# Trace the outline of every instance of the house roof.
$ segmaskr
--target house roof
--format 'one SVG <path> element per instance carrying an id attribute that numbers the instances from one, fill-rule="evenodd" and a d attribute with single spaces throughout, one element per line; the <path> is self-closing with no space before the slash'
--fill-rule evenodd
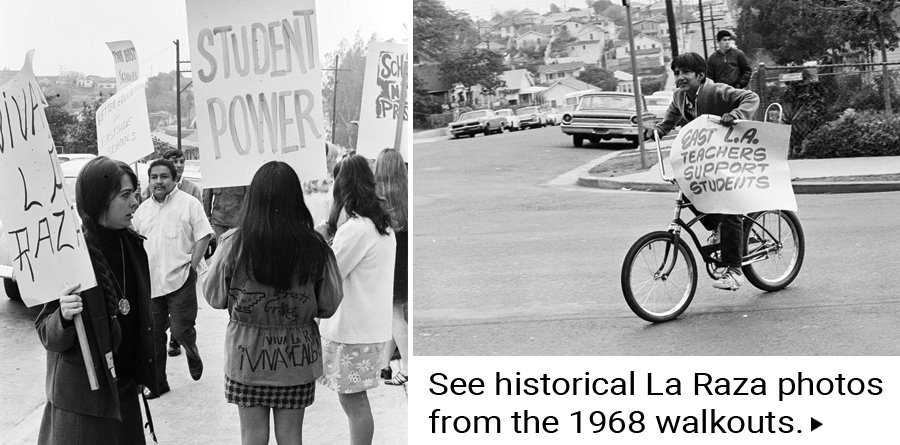
<path id="1" fill-rule="evenodd" d="M 549 39 L 550 35 L 533 30 L 528 30 L 530 31 L 525 32 L 518 36 L 516 38 L 517 41 L 524 38 L 530 34 L 534 34 L 535 36 L 544 37 Z"/>
<path id="2" fill-rule="evenodd" d="M 649 36 L 645 34 L 642 33 L 635 36 L 635 40 L 639 38 L 647 39 L 652 40 L 661 44 L 662 44 L 662 41 L 656 38 Z M 624 46 L 628 46 L 629 44 L 629 40 L 625 39 L 623 40 L 619 40 L 617 44 L 613 47 L 618 48 Z"/>
<path id="3" fill-rule="evenodd" d="M 541 84 L 542 86 L 546 85 L 548 89 L 552 89 L 554 87 L 558 85 L 562 85 L 567 86 L 571 88 L 575 91 L 592 90 L 599 90 L 599 88 L 595 86 L 579 80 L 574 78 L 570 78 L 566 78 L 560 79 L 554 82 Z"/>
<path id="4" fill-rule="evenodd" d="M 579 62 L 574 62 L 558 64 L 542 65 L 537 68 L 538 73 L 550 72 L 571 71 L 578 70 L 584 67 L 584 62 L 578 61 Z"/>
<path id="5" fill-rule="evenodd" d="M 522 85 L 533 86 L 531 78 L 527 70 L 525 69 L 514 70 L 504 71 L 499 77 L 506 82 L 506 87 L 507 91 L 512 92 L 519 90 Z"/>
<path id="6" fill-rule="evenodd" d="M 613 76 L 619 81 L 631 81 L 634 79 L 633 78 L 632 74 L 620 70 L 616 70 L 613 72 Z"/>
<path id="7" fill-rule="evenodd" d="M 577 41 L 568 43 L 568 45 L 577 45 L 598 44 L 602 41 L 598 40 L 581 40 Z"/>

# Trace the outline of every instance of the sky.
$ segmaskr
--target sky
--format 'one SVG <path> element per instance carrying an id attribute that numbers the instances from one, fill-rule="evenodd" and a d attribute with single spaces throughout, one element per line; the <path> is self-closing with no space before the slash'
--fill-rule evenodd
<path id="1" fill-rule="evenodd" d="M 34 71 L 37 76 L 58 76 L 61 69 L 106 77 L 114 76 L 113 58 L 105 43 L 120 40 L 131 40 L 135 46 L 142 76 L 153 75 L 175 69 L 176 54 L 174 40 L 180 40 L 181 60 L 190 60 L 185 2 L 194 0 L 3 0 L 0 17 L 0 69 L 20 70 L 29 49 L 34 49 Z M 336 50 L 343 39 L 352 44 L 358 31 L 365 42 L 376 31 L 381 41 L 393 38 L 396 42 L 407 43 L 412 39 L 412 0 L 316 0 L 317 28 L 319 32 L 319 53 L 322 57 Z M 254 0 L 247 0 L 242 4 L 254 4 Z M 321 66 L 329 67 L 330 63 L 324 61 Z"/>

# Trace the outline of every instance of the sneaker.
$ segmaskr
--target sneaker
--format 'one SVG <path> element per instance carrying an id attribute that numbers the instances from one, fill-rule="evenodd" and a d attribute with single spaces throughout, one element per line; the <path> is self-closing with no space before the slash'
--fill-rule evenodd
<path id="1" fill-rule="evenodd" d="M 714 245 L 719 244 L 720 240 L 720 236 L 719 229 L 718 227 L 712 231 L 709 236 L 707 241 L 707 245 Z"/>
<path id="2" fill-rule="evenodd" d="M 713 282 L 713 287 L 719 289 L 736 291 L 740 288 L 744 281 L 743 275 L 734 268 L 729 268 L 722 276 L 721 278 Z"/>
<path id="3" fill-rule="evenodd" d="M 175 357 L 180 355 L 182 351 L 181 350 L 180 345 L 173 338 L 169 343 L 167 353 L 169 357 Z"/>

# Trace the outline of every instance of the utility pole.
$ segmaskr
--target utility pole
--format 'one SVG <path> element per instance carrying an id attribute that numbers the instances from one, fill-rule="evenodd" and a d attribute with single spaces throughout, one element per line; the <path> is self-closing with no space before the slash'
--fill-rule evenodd
<path id="1" fill-rule="evenodd" d="M 180 97 L 182 92 L 180 78 L 181 80 L 181 73 L 186 72 L 190 72 L 190 70 L 181 70 L 181 64 L 186 63 L 190 64 L 190 61 L 184 61 L 180 60 L 180 43 L 177 38 L 174 42 L 176 49 L 176 97 L 177 134 L 177 147 L 180 151 L 182 148 L 182 130 L 181 107 L 181 101 Z M 191 83 L 186 84 L 185 89 L 192 84 Z"/>
<path id="2" fill-rule="evenodd" d="M 702 0 L 698 0 L 699 4 L 700 15 L 701 33 L 702 43 L 703 47 L 704 59 L 708 59 L 707 44 L 704 20 Z"/>
<path id="3" fill-rule="evenodd" d="M 640 152 L 641 164 L 642 169 L 647 169 L 647 164 L 643 133 L 643 120 L 642 97 L 640 89 L 640 82 L 637 73 L 637 61 L 635 52 L 634 37 L 632 27 L 632 23 L 631 6 L 629 0 L 622 0 L 623 7 L 626 7 L 626 16 L 627 30 L 629 41 L 630 55 L 634 88 L 633 87 L 636 104 L 636 115 L 638 135 L 638 143 Z"/>
<path id="4" fill-rule="evenodd" d="M 338 68 L 339 55 L 335 55 L 335 59 L 333 68 L 328 71 L 332 71 L 334 76 L 334 84 L 332 112 L 332 123 L 331 142 L 335 144 L 336 131 L 337 111 L 337 103 L 338 81 L 338 72 L 343 71 L 349 71 L 347 70 L 343 70 Z"/>
<path id="5" fill-rule="evenodd" d="M 404 128 L 404 116 L 406 111 L 406 107 L 408 82 L 408 77 L 407 73 L 408 67 L 408 61 L 405 59 L 401 71 L 401 88 L 399 102 L 399 107 L 397 113 L 397 122 L 395 134 L 394 149 L 399 152 L 401 144 L 403 128 Z"/>
<path id="6" fill-rule="evenodd" d="M 666 5 L 669 34 L 672 56 L 673 60 L 678 54 L 678 49 L 677 30 L 675 20 L 674 12 L 674 8 L 672 0 L 665 0 Z"/>

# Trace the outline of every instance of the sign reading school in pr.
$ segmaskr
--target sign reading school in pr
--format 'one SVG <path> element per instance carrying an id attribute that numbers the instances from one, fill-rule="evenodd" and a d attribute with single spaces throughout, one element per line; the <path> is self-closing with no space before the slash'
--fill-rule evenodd
<path id="1" fill-rule="evenodd" d="M 706 213 L 739 214 L 775 209 L 797 211 L 797 206 L 790 179 L 787 159 L 791 126 L 753 121 L 738 121 L 730 128 L 711 121 L 709 115 L 703 115 L 681 129 L 672 146 L 670 161 L 678 185 L 699 211 Z"/>
<path id="2" fill-rule="evenodd" d="M 274 0 L 265 2 L 265 6 L 241 0 L 195 0 L 187 2 L 187 15 L 198 133 L 205 188 L 246 185 L 261 165 L 272 160 L 284 161 L 294 168 L 301 180 L 323 179 L 327 177 L 325 158 L 321 69 L 319 58 L 314 0 Z"/>
<path id="3" fill-rule="evenodd" d="M 92 288 L 96 283 L 87 248 L 71 203 L 60 167 L 44 110 L 47 104 L 32 71 L 33 50 L 28 52 L 24 66 L 14 78 L 0 87 L 0 122 L 0 176 L 3 188 L 0 194 L 0 218 L 3 224 L 3 233 L 24 302 L 29 307 L 58 299 L 62 290 L 70 284 L 81 283 L 80 291 Z"/>
<path id="4" fill-rule="evenodd" d="M 406 96 L 406 106 L 401 108 L 401 92 L 403 77 L 407 77 L 408 61 L 408 46 L 404 44 L 377 42 L 369 42 L 368 46 L 360 115 L 357 153 L 373 160 L 385 148 L 392 148 L 395 144 L 398 116 L 405 121 L 401 130 L 400 152 L 405 160 L 409 159 L 407 151 L 407 126 L 410 97 Z"/>

